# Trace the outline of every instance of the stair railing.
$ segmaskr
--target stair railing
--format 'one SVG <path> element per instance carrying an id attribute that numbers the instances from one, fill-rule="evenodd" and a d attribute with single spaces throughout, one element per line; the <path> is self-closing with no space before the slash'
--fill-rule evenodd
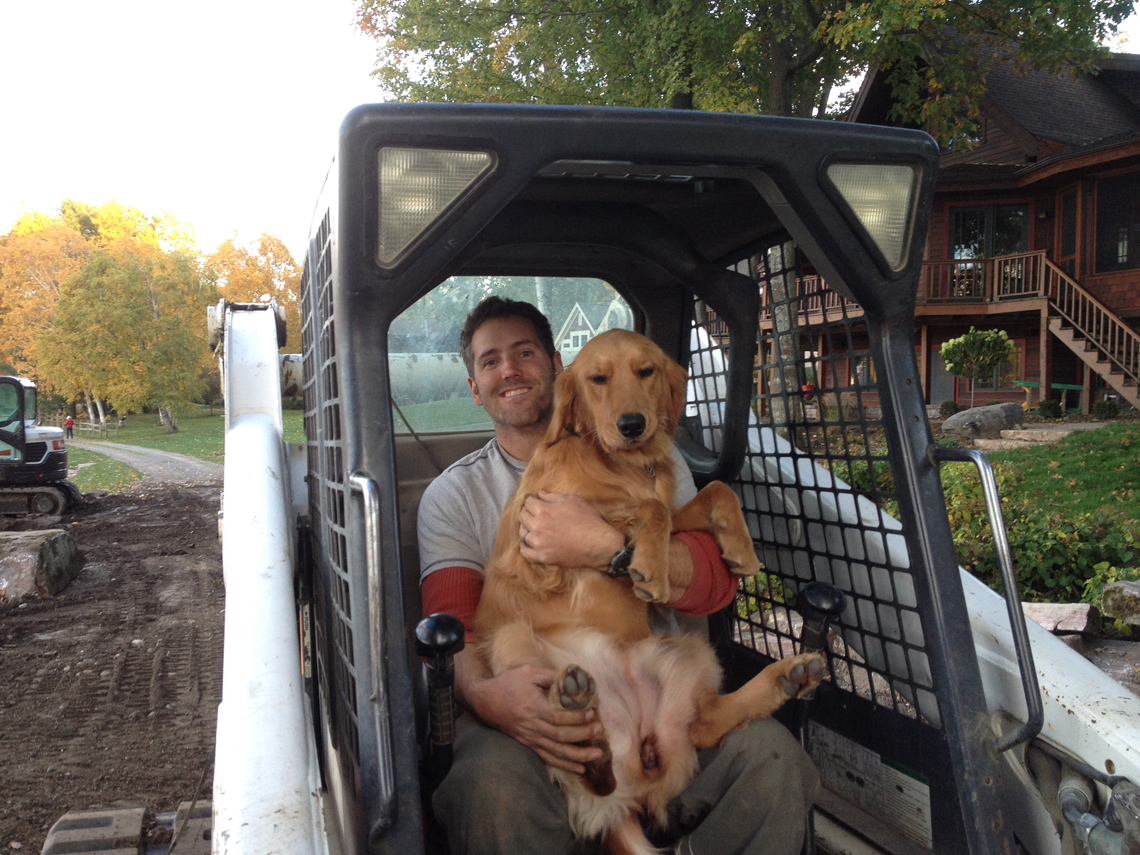
<path id="1" fill-rule="evenodd" d="M 1050 260 L 1044 259 L 1044 288 L 1052 311 L 1059 315 L 1099 351 L 1134 384 L 1140 385 L 1140 336 L 1123 322 L 1110 310 L 1068 276 Z"/>

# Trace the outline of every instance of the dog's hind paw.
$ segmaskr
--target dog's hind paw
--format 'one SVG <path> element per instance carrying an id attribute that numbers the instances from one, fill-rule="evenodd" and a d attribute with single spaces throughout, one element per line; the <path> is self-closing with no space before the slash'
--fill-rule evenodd
<path id="1" fill-rule="evenodd" d="M 585 670 L 575 665 L 570 665 L 561 673 L 552 686 L 552 694 L 556 694 L 556 703 L 564 709 L 578 710 L 588 708 L 596 697 L 596 685 L 593 679 Z"/>

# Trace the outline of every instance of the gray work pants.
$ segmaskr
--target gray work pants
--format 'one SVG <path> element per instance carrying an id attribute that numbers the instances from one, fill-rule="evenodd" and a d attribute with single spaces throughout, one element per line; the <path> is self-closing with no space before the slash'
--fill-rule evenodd
<path id="1" fill-rule="evenodd" d="M 777 721 L 766 718 L 728 735 L 721 747 L 699 752 L 700 771 L 691 785 L 668 805 L 671 821 L 666 840 L 654 833 L 656 844 L 674 846 L 682 855 L 794 855 L 802 850 L 807 813 L 820 787 L 817 771 L 795 738 Z M 453 768 L 433 796 L 434 813 L 447 832 L 451 855 L 555 855 L 599 852 L 599 842 L 576 840 L 570 828 L 565 801 L 537 754 L 506 735 L 486 727 L 465 712 L 458 720 Z"/>

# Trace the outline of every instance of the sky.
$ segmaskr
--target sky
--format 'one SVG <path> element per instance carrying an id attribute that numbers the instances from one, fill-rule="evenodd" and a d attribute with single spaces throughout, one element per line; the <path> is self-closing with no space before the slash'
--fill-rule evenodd
<path id="1" fill-rule="evenodd" d="M 333 155 L 339 123 L 352 107 L 384 98 L 371 76 L 377 45 L 353 28 L 353 0 L 104 0 L 0 1 L 0 77 L 5 87 L 0 103 L 0 235 L 28 210 L 54 214 L 66 197 L 98 206 L 112 199 L 150 214 L 168 213 L 193 226 L 200 250 L 209 253 L 230 236 L 251 245 L 263 231 L 280 238 L 300 262 L 315 202 Z M 1140 16 L 1132 15 L 1118 49 L 1140 54 Z"/>
<path id="2" fill-rule="evenodd" d="M 352 0 L 124 0 L 29 2 L 0 2 L 0 214 L 1 235 L 27 210 L 54 214 L 65 197 L 97 205 L 113 200 L 151 214 L 166 212 L 193 226 L 200 249 L 208 253 L 229 236 L 251 244 L 265 231 L 281 239 L 300 262 L 316 199 L 335 150 L 338 127 L 347 112 L 358 104 L 383 100 L 381 91 L 370 77 L 377 45 L 354 28 Z"/>

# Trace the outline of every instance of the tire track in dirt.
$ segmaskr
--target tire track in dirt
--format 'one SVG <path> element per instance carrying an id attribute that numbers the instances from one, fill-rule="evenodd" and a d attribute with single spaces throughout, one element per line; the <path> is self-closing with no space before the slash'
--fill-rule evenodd
<path id="1" fill-rule="evenodd" d="M 130 491 L 86 503 L 58 524 L 72 533 L 88 562 L 77 580 L 55 599 L 0 607 L 0 765 L 0 842 L 21 841 L 25 850 L 37 852 L 51 823 L 68 810 L 100 805 L 145 804 L 155 811 L 167 811 L 191 797 L 205 766 L 212 759 L 217 706 L 220 701 L 224 598 L 216 522 L 220 483 L 188 487 L 140 480 Z"/>

